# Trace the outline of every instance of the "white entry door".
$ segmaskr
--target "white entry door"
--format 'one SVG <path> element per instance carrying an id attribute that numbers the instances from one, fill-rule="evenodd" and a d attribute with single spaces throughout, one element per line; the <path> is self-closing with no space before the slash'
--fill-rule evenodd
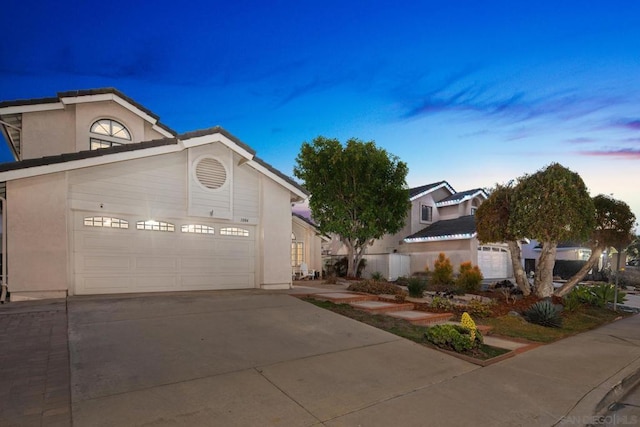
<path id="1" fill-rule="evenodd" d="M 75 212 L 74 219 L 73 259 L 75 294 L 90 294 L 251 288 L 255 287 L 255 226 L 232 225 L 189 219 L 180 220 L 172 219 L 144 222 L 136 217 L 90 212 Z"/>

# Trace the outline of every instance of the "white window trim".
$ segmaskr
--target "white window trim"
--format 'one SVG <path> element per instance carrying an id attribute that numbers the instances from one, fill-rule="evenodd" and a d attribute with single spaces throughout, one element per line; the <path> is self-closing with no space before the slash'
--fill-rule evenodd
<path id="1" fill-rule="evenodd" d="M 426 204 L 421 203 L 419 209 L 419 222 L 422 223 L 432 223 L 433 221 L 433 206 Z M 430 209 L 430 220 L 424 220 L 422 215 L 423 211 L 423 207 L 431 208 Z"/>

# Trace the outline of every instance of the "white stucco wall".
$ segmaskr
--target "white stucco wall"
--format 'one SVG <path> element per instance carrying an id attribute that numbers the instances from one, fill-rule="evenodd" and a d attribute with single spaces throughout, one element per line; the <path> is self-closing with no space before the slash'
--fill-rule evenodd
<path id="1" fill-rule="evenodd" d="M 260 183 L 262 194 L 260 203 L 261 215 L 260 222 L 259 251 L 262 255 L 257 273 L 260 286 L 266 288 L 289 288 L 292 282 L 291 269 L 291 237 L 292 227 L 290 197 L 290 192 L 266 176 L 261 176 Z"/>
<path id="2" fill-rule="evenodd" d="M 49 298 L 66 296 L 68 285 L 69 252 L 68 247 L 67 220 L 66 178 L 64 172 L 42 176 L 7 182 L 7 229 L 8 281 L 12 301 L 27 298 Z"/>
<path id="3" fill-rule="evenodd" d="M 304 249 L 304 260 L 307 264 L 310 270 L 322 271 L 321 238 L 316 233 L 315 227 L 292 215 L 292 230 L 296 238 L 295 238 L 294 242 L 302 242 Z"/>
<path id="4" fill-rule="evenodd" d="M 75 136 L 75 106 L 70 106 L 63 110 L 57 110 L 27 113 L 23 113 L 22 118 L 21 151 L 21 159 L 29 159 L 61 154 L 62 153 L 68 153 L 76 151 Z"/>
<path id="5" fill-rule="evenodd" d="M 89 131 L 92 124 L 98 119 L 107 118 L 115 120 L 123 124 L 130 131 L 132 138 L 132 143 L 164 138 L 164 136 L 153 129 L 151 124 L 141 117 L 113 101 L 102 101 L 93 103 L 83 103 L 66 105 L 63 109 L 38 112 L 23 113 L 22 118 L 21 153 L 23 159 L 37 158 L 41 157 L 88 150 L 90 146 L 89 139 Z"/>

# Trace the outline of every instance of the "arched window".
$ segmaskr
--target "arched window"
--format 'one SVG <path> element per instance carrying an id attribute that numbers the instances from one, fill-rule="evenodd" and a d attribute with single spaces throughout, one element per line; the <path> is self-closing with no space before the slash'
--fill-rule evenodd
<path id="1" fill-rule="evenodd" d="M 102 148 L 106 148 L 131 142 L 131 134 L 123 124 L 111 119 L 100 119 L 93 123 L 90 129 L 90 149 L 94 150 Z"/>

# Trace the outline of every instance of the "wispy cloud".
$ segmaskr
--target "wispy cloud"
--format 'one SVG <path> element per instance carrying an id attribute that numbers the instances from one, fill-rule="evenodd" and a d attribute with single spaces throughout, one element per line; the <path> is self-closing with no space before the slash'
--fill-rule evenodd
<path id="1" fill-rule="evenodd" d="M 579 154 L 589 156 L 603 157 L 625 159 L 636 160 L 636 159 L 640 160 L 640 149 L 634 148 L 613 148 L 609 149 L 584 151 L 577 152 Z"/>
<path id="2" fill-rule="evenodd" d="M 598 141 L 594 138 L 584 137 L 576 137 L 578 138 L 574 138 L 566 139 L 565 141 L 572 144 L 579 144 L 592 143 Z"/>

